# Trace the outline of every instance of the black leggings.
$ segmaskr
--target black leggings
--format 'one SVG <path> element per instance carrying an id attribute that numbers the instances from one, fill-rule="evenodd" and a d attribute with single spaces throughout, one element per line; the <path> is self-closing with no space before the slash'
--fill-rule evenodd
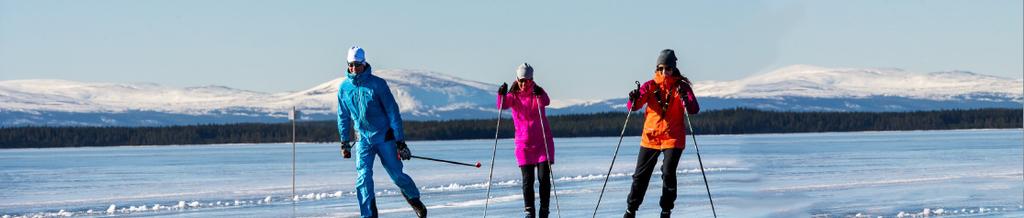
<path id="1" fill-rule="evenodd" d="M 525 208 L 525 213 L 534 214 L 534 183 L 536 177 L 540 182 L 540 194 L 540 216 L 545 218 L 549 210 L 549 200 L 551 187 L 550 172 L 550 163 L 546 162 L 542 163 L 520 166 L 523 178 L 522 188 Z"/>
<path id="2" fill-rule="evenodd" d="M 639 152 L 635 171 L 632 176 L 633 180 L 632 186 L 627 201 L 627 211 L 636 211 L 640 206 L 644 198 L 654 168 L 657 163 L 657 158 L 661 153 L 665 153 L 661 168 L 663 184 L 662 195 L 660 201 L 660 205 L 663 211 L 671 211 L 674 207 L 674 203 L 677 193 L 677 184 L 676 171 L 683 149 L 679 148 L 667 149 L 661 150 L 641 147 Z"/>

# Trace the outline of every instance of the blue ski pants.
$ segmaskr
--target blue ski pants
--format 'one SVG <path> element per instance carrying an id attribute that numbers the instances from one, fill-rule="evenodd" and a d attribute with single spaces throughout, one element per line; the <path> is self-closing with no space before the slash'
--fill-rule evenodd
<path id="1" fill-rule="evenodd" d="M 373 176 L 373 166 L 375 155 L 380 157 L 380 161 L 394 183 L 398 186 L 405 197 L 410 199 L 415 198 L 419 198 L 420 194 L 418 189 L 411 177 L 403 172 L 403 163 L 399 158 L 397 152 L 397 147 L 394 141 L 380 142 L 382 143 L 373 144 L 362 142 L 356 143 L 355 150 L 355 156 L 356 169 L 358 174 L 355 184 L 361 217 L 377 217 Z"/>

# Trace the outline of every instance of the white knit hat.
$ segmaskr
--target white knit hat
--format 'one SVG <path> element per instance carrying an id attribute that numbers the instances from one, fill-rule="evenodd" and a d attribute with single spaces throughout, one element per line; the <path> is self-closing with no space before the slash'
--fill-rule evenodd
<path id="1" fill-rule="evenodd" d="M 348 50 L 347 59 L 346 57 L 348 63 L 354 62 L 358 62 L 365 63 L 365 53 L 363 49 L 363 48 L 357 46 L 353 46 Z"/>
<path id="2" fill-rule="evenodd" d="M 523 78 L 529 79 L 533 79 L 533 68 L 527 63 L 523 63 L 518 67 L 516 71 L 517 75 L 517 79 L 525 79 Z"/>

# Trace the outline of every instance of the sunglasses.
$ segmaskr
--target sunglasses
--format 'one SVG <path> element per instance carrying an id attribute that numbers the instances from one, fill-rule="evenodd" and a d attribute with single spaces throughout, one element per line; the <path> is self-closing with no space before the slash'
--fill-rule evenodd
<path id="1" fill-rule="evenodd" d="M 348 65 L 348 67 L 358 67 L 363 66 L 363 63 L 361 62 L 349 62 Z"/>
<path id="2" fill-rule="evenodd" d="M 533 79 L 524 78 L 520 79 L 516 80 L 519 82 L 533 81 L 531 80 Z"/>
<path id="3" fill-rule="evenodd" d="M 672 67 L 662 66 L 658 66 L 656 69 L 656 71 L 669 71 L 674 69 Z"/>

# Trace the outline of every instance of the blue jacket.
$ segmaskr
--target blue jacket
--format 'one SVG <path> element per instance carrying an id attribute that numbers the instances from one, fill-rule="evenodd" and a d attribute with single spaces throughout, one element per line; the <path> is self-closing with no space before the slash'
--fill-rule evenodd
<path id="1" fill-rule="evenodd" d="M 337 123 L 341 141 L 353 141 L 351 133 L 353 122 L 361 143 L 376 144 L 387 141 L 404 141 L 403 125 L 398 106 L 385 80 L 372 74 L 371 68 L 368 64 L 363 73 L 358 74 L 346 73 L 347 79 L 340 84 L 338 99 Z"/>

